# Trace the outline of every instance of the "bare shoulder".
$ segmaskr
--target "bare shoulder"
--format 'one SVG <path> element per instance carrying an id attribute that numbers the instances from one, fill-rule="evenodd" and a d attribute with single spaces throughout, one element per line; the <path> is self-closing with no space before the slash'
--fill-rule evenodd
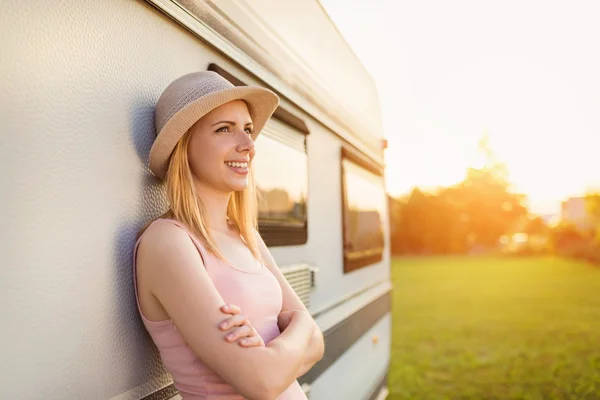
<path id="1" fill-rule="evenodd" d="M 147 230 L 141 236 L 137 257 L 141 267 L 142 263 L 146 268 L 152 269 L 158 265 L 163 266 L 173 264 L 164 261 L 179 259 L 182 255 L 193 255 L 198 253 L 189 235 L 180 227 L 172 223 L 165 221 L 157 221 L 147 228 Z"/>

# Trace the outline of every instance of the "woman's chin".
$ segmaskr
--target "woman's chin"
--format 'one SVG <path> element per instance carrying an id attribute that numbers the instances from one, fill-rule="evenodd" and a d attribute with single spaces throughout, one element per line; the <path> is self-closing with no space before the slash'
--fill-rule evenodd
<path id="1" fill-rule="evenodd" d="M 237 181 L 231 182 L 230 181 L 228 185 L 230 189 L 230 190 L 235 192 L 236 191 L 242 191 L 246 189 L 248 185 L 248 183 L 246 179 Z"/>

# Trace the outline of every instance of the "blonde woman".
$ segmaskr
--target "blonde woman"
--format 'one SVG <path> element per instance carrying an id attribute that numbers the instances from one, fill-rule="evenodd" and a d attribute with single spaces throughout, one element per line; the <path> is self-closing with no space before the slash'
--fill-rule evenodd
<path id="1" fill-rule="evenodd" d="M 159 350 L 162 360 L 184 400 L 209 399 L 306 399 L 297 379 L 322 358 L 324 349 L 322 333 L 279 269 L 257 231 L 256 193 L 252 175 L 252 160 L 255 155 L 254 141 L 278 105 L 279 99 L 272 91 L 258 87 L 235 87 L 216 73 L 207 71 L 188 74 L 172 82 L 162 94 L 156 107 L 157 138 L 150 152 L 149 165 L 154 174 L 165 181 L 170 210 L 163 216 L 151 222 L 142 230 L 134 251 L 134 281 L 139 311 L 145 326 Z"/>

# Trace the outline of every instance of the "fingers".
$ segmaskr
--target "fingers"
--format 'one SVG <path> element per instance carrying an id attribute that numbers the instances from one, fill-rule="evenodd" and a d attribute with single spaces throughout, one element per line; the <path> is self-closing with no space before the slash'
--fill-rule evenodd
<path id="1" fill-rule="evenodd" d="M 254 335 L 256 336 L 248 337 L 243 339 L 239 341 L 240 346 L 245 347 L 255 347 L 264 346 L 264 342 L 262 338 L 258 335 Z"/>
<path id="2" fill-rule="evenodd" d="M 224 305 L 220 307 L 220 310 L 225 313 L 227 314 L 236 315 L 241 313 L 241 309 L 238 306 L 231 304 L 227 305 Z"/>
<path id="3" fill-rule="evenodd" d="M 226 319 L 219 324 L 219 329 L 223 331 L 232 330 L 225 336 L 225 340 L 231 343 L 238 340 L 241 347 L 251 347 L 264 346 L 264 342 L 262 338 L 251 325 L 245 316 L 241 314 L 241 310 L 238 306 L 231 304 L 220 306 L 220 309 L 223 313 L 233 315 Z"/>
<path id="4" fill-rule="evenodd" d="M 237 340 L 241 338 L 253 336 L 256 334 L 253 327 L 247 324 L 242 326 L 227 334 L 225 338 L 228 342 L 232 342 Z"/>
<path id="5" fill-rule="evenodd" d="M 247 318 L 242 314 L 238 314 L 226 319 L 219 324 L 219 328 L 224 331 L 229 329 L 247 324 L 248 322 Z"/>

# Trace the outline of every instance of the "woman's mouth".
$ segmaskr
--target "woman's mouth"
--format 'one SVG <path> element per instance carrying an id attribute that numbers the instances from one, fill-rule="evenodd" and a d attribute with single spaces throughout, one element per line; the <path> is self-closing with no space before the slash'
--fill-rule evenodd
<path id="1" fill-rule="evenodd" d="M 244 175 L 248 174 L 248 162 L 234 162 L 226 161 L 225 163 L 230 169 L 239 174 Z"/>

